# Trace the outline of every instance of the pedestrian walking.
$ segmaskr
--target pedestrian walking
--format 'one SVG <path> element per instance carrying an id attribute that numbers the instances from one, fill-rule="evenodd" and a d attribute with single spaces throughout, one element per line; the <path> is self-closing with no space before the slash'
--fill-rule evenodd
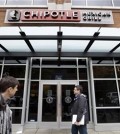
<path id="1" fill-rule="evenodd" d="M 0 81 L 0 134 L 12 134 L 12 112 L 9 107 L 7 103 L 8 100 L 15 95 L 15 94 L 18 89 L 19 81 L 15 78 L 11 76 L 7 76 L 3 77 Z"/>
<path id="2" fill-rule="evenodd" d="M 74 92 L 75 96 L 74 101 L 72 108 L 72 117 L 76 115 L 76 119 L 73 123 L 72 125 L 71 132 L 73 134 L 78 134 L 78 132 L 81 134 L 88 134 L 87 131 L 87 124 L 89 120 L 88 113 L 88 106 L 87 102 L 86 95 L 82 94 L 83 90 L 83 87 L 80 85 L 78 85 L 74 87 Z M 84 119 L 84 124 L 80 124 L 81 118 L 82 120 L 83 114 L 85 118 Z"/>

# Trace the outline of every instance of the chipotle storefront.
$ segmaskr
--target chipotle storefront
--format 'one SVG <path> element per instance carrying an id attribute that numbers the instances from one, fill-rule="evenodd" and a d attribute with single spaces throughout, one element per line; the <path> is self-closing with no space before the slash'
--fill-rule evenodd
<path id="1" fill-rule="evenodd" d="M 18 78 L 20 82 L 19 90 L 14 98 L 12 98 L 9 104 L 13 112 L 13 129 L 20 129 L 24 127 L 31 128 L 70 128 L 71 124 L 71 106 L 74 97 L 73 92 L 74 85 L 79 84 L 83 85 L 85 95 L 86 93 L 89 106 L 89 121 L 88 128 L 93 128 L 96 130 L 119 130 L 120 126 L 120 94 L 119 96 L 120 88 L 120 35 L 120 10 L 94 9 L 95 10 L 87 9 L 55 10 L 52 10 L 41 8 L 2 8 L 0 10 L 0 68 L 1 78 L 4 73 L 8 73 Z"/>

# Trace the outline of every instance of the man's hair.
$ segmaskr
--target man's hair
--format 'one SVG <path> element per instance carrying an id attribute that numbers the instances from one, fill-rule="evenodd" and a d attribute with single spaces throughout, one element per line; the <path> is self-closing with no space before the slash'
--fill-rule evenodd
<path id="1" fill-rule="evenodd" d="M 16 85 L 19 85 L 19 81 L 15 78 L 11 76 L 7 76 L 3 77 L 0 81 L 0 93 L 3 93 L 10 87 L 14 88 Z"/>
<path id="2" fill-rule="evenodd" d="M 80 90 L 81 94 L 83 92 L 83 88 L 82 85 L 75 85 L 75 86 L 77 90 Z"/>

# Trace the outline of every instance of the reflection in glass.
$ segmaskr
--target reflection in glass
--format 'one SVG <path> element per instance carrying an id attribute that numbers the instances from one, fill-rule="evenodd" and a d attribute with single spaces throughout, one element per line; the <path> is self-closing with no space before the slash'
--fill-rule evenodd
<path id="1" fill-rule="evenodd" d="M 79 68 L 79 79 L 83 79 L 83 80 L 87 79 L 87 68 Z"/>
<path id="2" fill-rule="evenodd" d="M 19 57 L 16 58 L 6 57 L 4 61 L 5 64 L 20 64 L 18 65 L 22 64 L 26 64 L 27 57 L 26 59 L 26 57 L 18 58 Z"/>
<path id="3" fill-rule="evenodd" d="M 38 101 L 39 87 L 39 82 L 31 81 L 30 93 L 29 108 L 29 112 L 27 113 L 29 113 L 28 117 L 28 121 L 34 122 L 37 121 L 38 106 Z"/>
<path id="4" fill-rule="evenodd" d="M 7 0 L 7 5 L 31 5 L 32 1 L 33 0 Z"/>
<path id="5" fill-rule="evenodd" d="M 120 66 L 116 66 L 117 76 L 119 79 L 120 77 Z"/>
<path id="6" fill-rule="evenodd" d="M 112 6 L 112 0 L 87 0 L 88 6 Z"/>
<path id="7" fill-rule="evenodd" d="M 120 109 L 97 109 L 97 122 L 100 123 L 119 123 L 120 121 Z"/>
<path id="8" fill-rule="evenodd" d="M 113 0 L 114 4 L 114 6 L 120 6 L 120 0 Z"/>
<path id="9" fill-rule="evenodd" d="M 31 79 L 39 79 L 39 70 L 41 69 L 37 68 L 32 68 L 31 77 Z"/>
<path id="10" fill-rule="evenodd" d="M 21 119 L 22 109 L 11 109 L 12 111 L 12 123 L 15 124 L 21 124 Z"/>
<path id="11" fill-rule="evenodd" d="M 95 87 L 95 91 L 96 105 L 97 107 L 110 106 L 118 106 L 119 104 L 118 94 L 117 90 L 116 81 L 114 80 L 95 80 L 94 83 Z"/>
<path id="12" fill-rule="evenodd" d="M 85 6 L 86 4 L 86 0 L 72 0 L 72 6 Z"/>
<path id="13" fill-rule="evenodd" d="M 99 64 L 97 65 L 104 64 L 113 64 L 113 58 L 92 58 L 92 63 L 95 64 Z"/>
<path id="14" fill-rule="evenodd" d="M 41 79 L 42 79 L 45 80 L 43 79 L 52 80 L 76 80 L 77 78 L 77 69 L 75 68 L 42 68 L 42 72 Z"/>
<path id="15" fill-rule="evenodd" d="M 76 67 L 77 65 L 76 59 L 61 59 L 60 62 L 60 66 L 62 66 L 66 65 L 67 67 L 67 64 L 70 68 L 70 66 L 74 67 L 72 66 Z M 51 67 L 51 65 L 58 66 L 58 59 L 43 59 L 42 61 L 42 65 L 46 66 L 50 65 Z"/>
<path id="16" fill-rule="evenodd" d="M 56 112 L 57 108 L 57 85 L 45 85 L 43 86 L 43 90 L 42 105 L 42 121 L 53 122 L 57 120 L 57 110 Z"/>
<path id="17" fill-rule="evenodd" d="M 8 102 L 9 106 L 12 107 L 22 107 L 23 101 L 24 85 L 24 81 L 20 80 L 19 79 L 20 85 L 18 87 L 18 91 L 16 93 Z"/>
<path id="18" fill-rule="evenodd" d="M 95 78 L 115 78 L 114 66 L 93 66 L 94 79 Z"/>
<path id="19" fill-rule="evenodd" d="M 15 66 L 9 65 L 5 65 L 4 68 L 3 74 L 6 73 L 7 73 L 11 76 L 18 78 L 25 78 L 25 67 L 27 66 L 21 66 L 13 65 Z"/>
<path id="20" fill-rule="evenodd" d="M 61 86 L 62 98 L 62 121 L 71 121 L 71 109 L 74 98 L 73 90 L 75 85 L 63 85 Z"/>

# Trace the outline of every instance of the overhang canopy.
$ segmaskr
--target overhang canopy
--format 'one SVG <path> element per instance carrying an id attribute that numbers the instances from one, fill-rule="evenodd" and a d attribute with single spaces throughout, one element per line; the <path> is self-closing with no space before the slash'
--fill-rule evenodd
<path id="1" fill-rule="evenodd" d="M 0 57 L 39 57 L 58 57 L 59 61 L 61 57 L 120 57 L 120 28 L 115 28 L 95 27 L 60 27 L 56 26 L 52 27 L 36 27 L 32 26 L 34 27 L 0 27 Z"/>

